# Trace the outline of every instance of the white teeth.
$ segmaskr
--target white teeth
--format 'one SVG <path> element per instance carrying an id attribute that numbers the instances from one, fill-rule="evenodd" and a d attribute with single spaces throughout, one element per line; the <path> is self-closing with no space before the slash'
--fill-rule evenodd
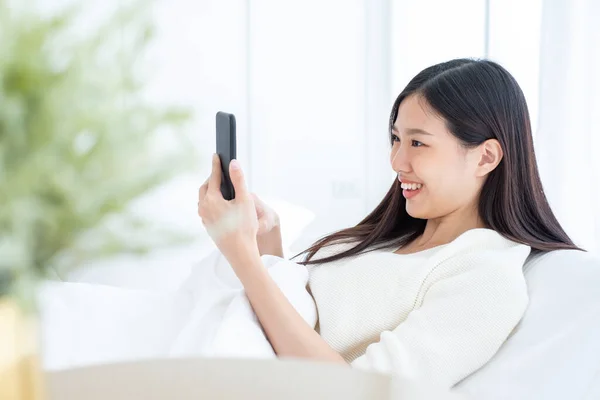
<path id="1" fill-rule="evenodd" d="M 421 188 L 422 186 L 422 184 L 412 183 L 401 183 L 401 188 L 407 190 L 416 190 Z"/>

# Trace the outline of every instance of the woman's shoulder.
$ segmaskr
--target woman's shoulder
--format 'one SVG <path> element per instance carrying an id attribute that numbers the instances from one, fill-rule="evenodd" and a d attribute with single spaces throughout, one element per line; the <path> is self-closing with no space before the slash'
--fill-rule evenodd
<path id="1" fill-rule="evenodd" d="M 522 252 L 529 253 L 531 249 L 528 245 L 516 242 L 504 236 L 500 233 L 492 229 L 486 228 L 474 228 L 476 229 L 471 229 L 458 236 L 455 240 L 448 244 L 446 247 L 457 253 L 464 252 L 471 252 L 475 251 L 490 252 L 496 251 L 501 252 L 511 249 L 518 249 Z"/>
<path id="2" fill-rule="evenodd" d="M 467 231 L 433 255 L 430 259 L 431 278 L 434 280 L 464 274 L 503 276 L 509 281 L 521 285 L 524 281 L 523 267 L 532 249 L 527 245 L 515 242 L 490 229 L 479 228 Z"/>
<path id="3" fill-rule="evenodd" d="M 428 272 L 423 282 L 419 296 L 420 301 L 424 301 L 424 296 L 437 294 L 446 295 L 451 292 L 473 292 L 475 296 L 484 297 L 489 296 L 494 297 L 500 293 L 511 301 L 504 305 L 520 310 L 528 303 L 528 292 L 523 267 L 530 252 L 530 247 L 507 239 L 495 231 L 488 229 L 484 230 L 480 229 L 466 232 L 428 259 L 426 268 Z"/>

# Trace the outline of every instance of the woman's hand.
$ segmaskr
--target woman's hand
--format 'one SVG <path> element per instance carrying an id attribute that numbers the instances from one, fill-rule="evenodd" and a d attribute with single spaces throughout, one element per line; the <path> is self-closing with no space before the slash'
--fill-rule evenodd
<path id="1" fill-rule="evenodd" d="M 259 225 L 258 234 L 259 236 L 267 234 L 276 228 L 279 228 L 280 222 L 278 214 L 269 206 L 260 199 L 256 194 L 252 193 L 251 195 L 253 199 L 258 220 Z"/>
<path id="2" fill-rule="evenodd" d="M 235 199 L 228 201 L 224 199 L 220 190 L 221 178 L 221 164 L 218 155 L 214 154 L 212 161 L 212 171 L 210 177 L 199 189 L 198 213 L 210 236 L 226 259 L 232 264 L 251 255 L 259 255 L 257 237 L 259 226 L 255 204 L 252 196 L 247 189 L 243 173 L 237 160 L 232 160 L 229 166 L 231 180 L 235 191 Z"/>
<path id="3" fill-rule="evenodd" d="M 261 255 L 269 254 L 284 258 L 282 241 L 279 217 L 275 211 L 254 194 L 252 194 L 254 202 L 259 226 L 257 234 L 257 242 L 260 254 Z"/>
<path id="4" fill-rule="evenodd" d="M 346 364 L 344 359 L 323 340 L 310 324 L 309 325 L 293 306 L 266 269 L 260 257 L 257 241 L 259 231 L 258 213 L 264 221 L 262 236 L 271 235 L 278 230 L 278 221 L 263 204 L 256 206 L 254 198 L 247 190 L 242 172 L 236 160 L 232 161 L 229 167 L 231 179 L 235 190 L 235 199 L 231 201 L 224 200 L 220 190 L 221 176 L 221 169 L 219 157 L 214 154 L 211 175 L 206 183 L 201 186 L 199 192 L 198 213 L 212 238 L 228 261 L 244 287 L 247 296 L 270 342 L 278 356 L 303 357 Z"/>

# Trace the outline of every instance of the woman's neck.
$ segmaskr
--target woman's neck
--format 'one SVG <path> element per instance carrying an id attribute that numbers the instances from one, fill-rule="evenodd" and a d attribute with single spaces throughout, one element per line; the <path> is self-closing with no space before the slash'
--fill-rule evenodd
<path id="1" fill-rule="evenodd" d="M 449 243 L 468 230 L 479 228 L 485 228 L 485 225 L 477 213 L 472 211 L 470 212 L 454 213 L 443 217 L 428 220 L 423 234 L 412 243 L 416 249 L 424 249 Z"/>

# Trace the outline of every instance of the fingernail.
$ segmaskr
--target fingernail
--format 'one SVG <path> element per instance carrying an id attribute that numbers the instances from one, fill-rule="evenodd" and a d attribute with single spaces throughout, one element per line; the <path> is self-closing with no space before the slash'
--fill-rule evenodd
<path id="1" fill-rule="evenodd" d="M 236 170 L 239 169 L 240 169 L 240 165 L 238 161 L 235 159 L 234 158 L 231 162 L 231 168 Z"/>

